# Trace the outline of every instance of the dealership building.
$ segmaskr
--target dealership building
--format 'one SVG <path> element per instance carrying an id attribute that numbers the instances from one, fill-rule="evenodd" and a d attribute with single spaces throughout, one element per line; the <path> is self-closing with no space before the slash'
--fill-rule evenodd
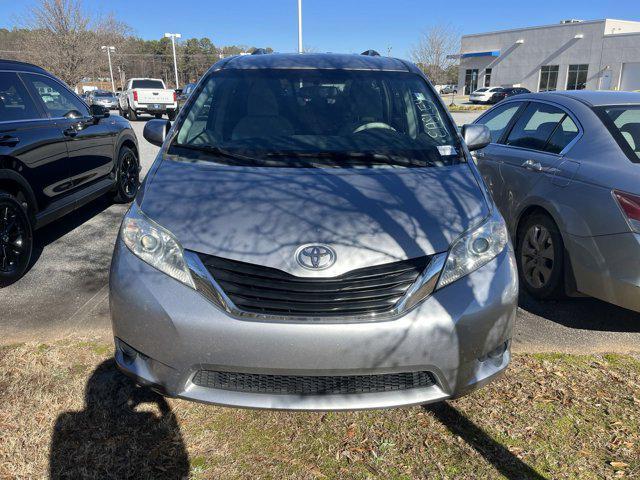
<path id="1" fill-rule="evenodd" d="M 591 21 L 566 20 L 554 25 L 525 28 L 477 34 L 464 35 L 461 40 L 459 83 L 459 91 L 467 94 L 478 88 L 493 86 L 519 86 L 534 91 L 585 89 L 600 90 L 640 90 L 640 22 L 607 19 Z"/>

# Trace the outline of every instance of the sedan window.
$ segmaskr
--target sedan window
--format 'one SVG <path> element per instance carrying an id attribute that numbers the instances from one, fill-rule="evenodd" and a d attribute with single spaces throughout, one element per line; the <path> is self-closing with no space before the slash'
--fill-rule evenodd
<path id="1" fill-rule="evenodd" d="M 491 136 L 491 142 L 495 143 L 499 141 L 505 129 L 522 104 L 523 103 L 509 103 L 495 108 L 479 119 L 477 123 L 486 125 L 489 128 Z"/>
<path id="2" fill-rule="evenodd" d="M 623 149 L 632 161 L 636 162 L 640 161 L 640 106 L 623 106 L 621 107 L 607 107 L 603 109 L 604 114 L 602 117 L 605 123 Z"/>
<path id="3" fill-rule="evenodd" d="M 558 154 L 578 135 L 579 131 L 577 126 L 569 116 L 565 116 L 564 120 L 559 124 L 550 138 L 545 149 L 545 151 Z"/>
<path id="4" fill-rule="evenodd" d="M 512 146 L 542 151 L 546 150 L 547 144 L 553 134 L 558 126 L 566 118 L 566 112 L 554 106 L 542 103 L 533 102 L 528 106 L 515 124 L 508 137 L 506 144 Z M 562 138 L 558 139 L 559 144 L 563 143 Z"/>

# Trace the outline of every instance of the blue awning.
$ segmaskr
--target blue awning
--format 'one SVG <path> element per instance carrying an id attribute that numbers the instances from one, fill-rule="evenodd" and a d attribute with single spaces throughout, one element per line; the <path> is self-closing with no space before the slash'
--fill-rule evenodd
<path id="1" fill-rule="evenodd" d="M 494 57 L 499 57 L 500 55 L 500 50 L 493 50 L 495 51 L 475 52 L 465 53 L 461 54 L 461 58 L 482 57 L 487 57 L 485 56 Z"/>

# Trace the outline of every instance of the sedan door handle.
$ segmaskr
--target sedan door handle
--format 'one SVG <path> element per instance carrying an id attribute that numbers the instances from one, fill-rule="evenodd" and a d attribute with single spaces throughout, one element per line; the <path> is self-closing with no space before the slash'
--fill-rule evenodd
<path id="1" fill-rule="evenodd" d="M 522 165 L 525 169 L 538 172 L 542 172 L 543 171 L 543 167 L 542 166 L 539 162 L 535 162 L 535 161 L 530 159 L 525 161 Z"/>
<path id="2" fill-rule="evenodd" d="M 11 135 L 6 135 L 1 137 L 0 138 L 0 145 L 7 146 L 15 146 L 20 141 L 18 137 L 10 136 Z"/>

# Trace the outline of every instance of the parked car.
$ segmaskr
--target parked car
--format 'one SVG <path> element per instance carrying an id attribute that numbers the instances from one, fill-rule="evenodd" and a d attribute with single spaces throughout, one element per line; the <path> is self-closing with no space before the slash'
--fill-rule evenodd
<path id="1" fill-rule="evenodd" d="M 488 88 L 481 88 L 474 91 L 470 94 L 469 99 L 470 102 L 475 104 L 478 103 L 490 103 L 491 100 L 494 94 L 500 91 L 502 87 L 490 87 Z"/>
<path id="2" fill-rule="evenodd" d="M 182 108 L 193 91 L 196 87 L 196 83 L 190 83 L 185 85 L 183 89 L 178 93 L 177 97 L 178 111 Z"/>
<path id="3" fill-rule="evenodd" d="M 506 220 L 516 248 L 521 284 L 535 297 L 546 298 L 579 292 L 636 311 L 640 308 L 640 94 L 621 92 L 572 91 L 521 95 L 505 100 L 482 115 L 475 123 L 489 127 L 492 141 L 477 157 L 479 168 Z"/>
<path id="4" fill-rule="evenodd" d="M 531 93 L 528 89 L 520 87 L 502 87 L 497 89 L 489 99 L 488 103 L 494 104 L 499 102 L 509 97 L 521 94 L 527 93 Z"/>
<path id="5" fill-rule="evenodd" d="M 62 82 L 39 67 L 15 61 L 0 60 L 0 286 L 15 282 L 26 270 L 30 262 L 33 242 L 33 231 L 67 214 L 100 195 L 109 194 L 116 202 L 130 202 L 137 192 L 139 168 L 137 139 L 128 122 L 120 117 L 110 117 L 107 109 L 98 105 L 88 106 Z"/>
<path id="6" fill-rule="evenodd" d="M 439 93 L 442 94 L 458 94 L 457 85 L 446 85 L 441 88 Z"/>
<path id="7" fill-rule="evenodd" d="M 150 114 L 160 119 L 165 113 L 170 120 L 174 120 L 177 112 L 177 96 L 175 91 L 171 89 L 167 89 L 163 80 L 147 78 L 133 78 L 128 81 L 126 88 L 119 97 L 119 110 L 121 115 L 133 121 L 137 120 L 139 114 L 144 113 Z"/>
<path id="8" fill-rule="evenodd" d="M 269 54 L 238 56 L 220 61 L 205 74 L 198 91 L 170 129 L 167 120 L 152 120 L 145 125 L 145 139 L 162 147 L 142 191 L 124 219 L 111 265 L 110 300 L 118 367 L 164 394 L 205 402 L 246 407 L 294 409 L 344 409 L 385 407 L 433 402 L 463 394 L 490 381 L 507 367 L 518 286 L 514 258 L 505 225 L 467 152 L 490 142 L 487 127 L 473 125 L 462 128 L 466 146 L 437 94 L 416 66 L 369 52 L 364 56 L 328 54 Z"/>
<path id="9" fill-rule="evenodd" d="M 118 109 L 118 97 L 113 92 L 101 91 L 92 91 L 87 98 L 89 105 L 100 105 L 110 110 Z"/>

